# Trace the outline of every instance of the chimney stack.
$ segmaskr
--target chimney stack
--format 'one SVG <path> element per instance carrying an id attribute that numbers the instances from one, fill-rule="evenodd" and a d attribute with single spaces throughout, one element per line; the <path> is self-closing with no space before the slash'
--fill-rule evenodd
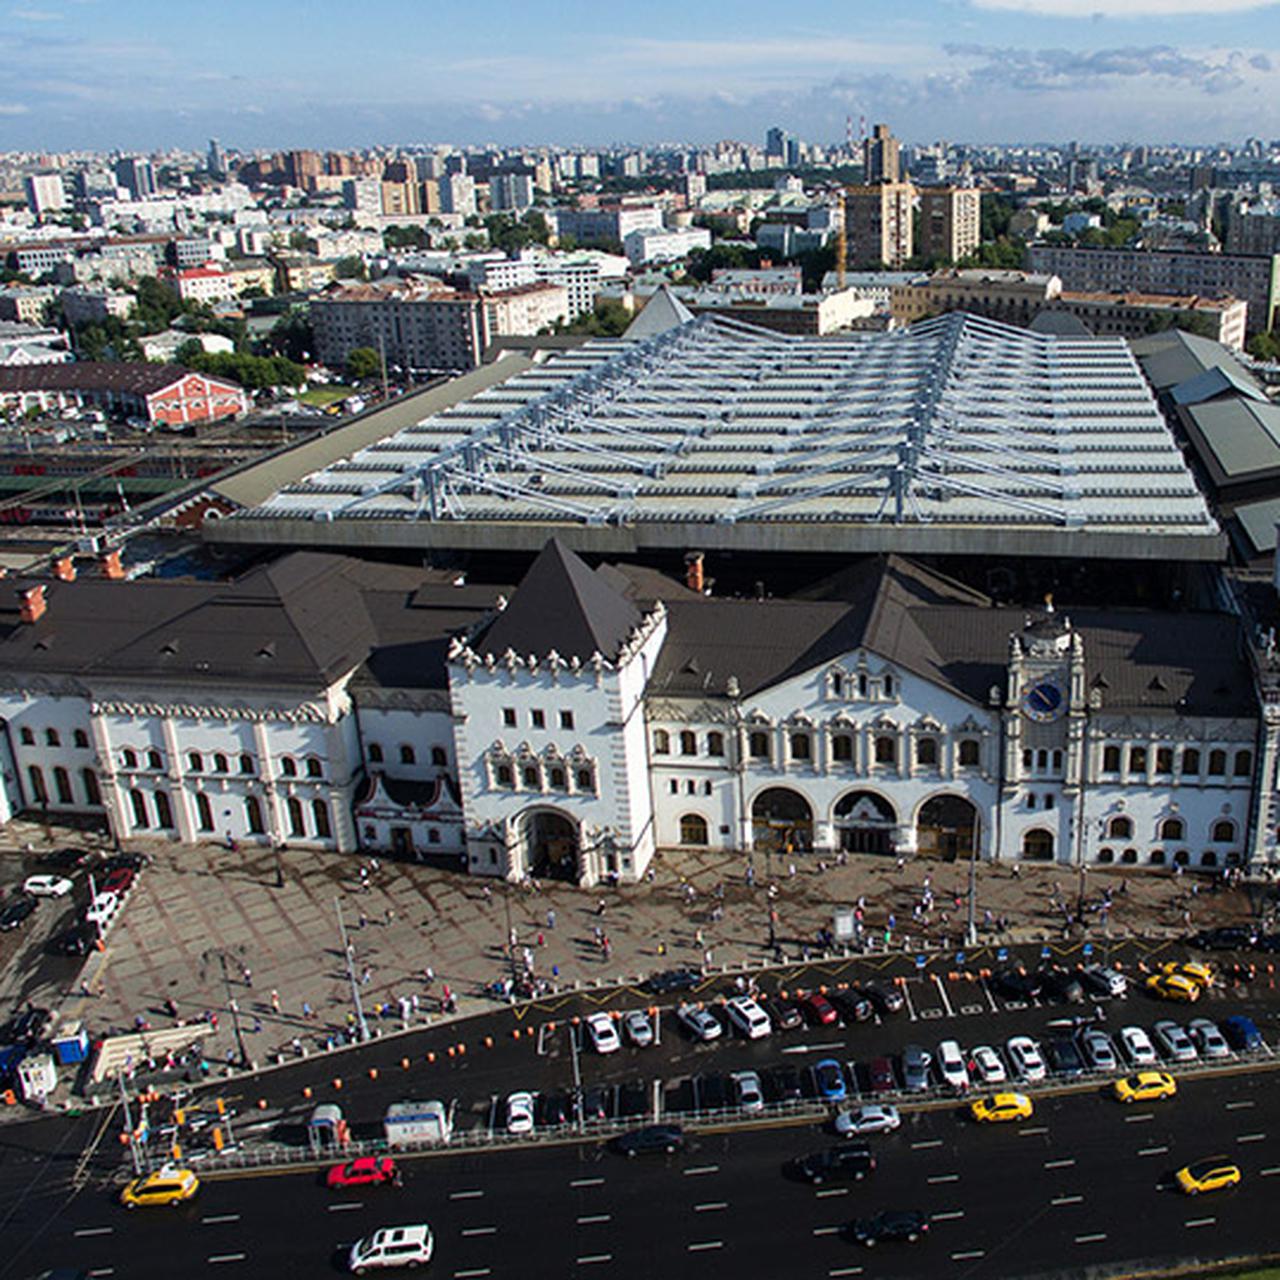
<path id="1" fill-rule="evenodd" d="M 705 583 L 703 568 L 704 556 L 702 552 L 690 552 L 685 555 L 686 573 L 686 584 L 689 589 L 701 595 L 704 593 Z"/>
<path id="2" fill-rule="evenodd" d="M 98 560 L 103 577 L 112 580 L 124 580 L 125 573 L 121 563 L 119 550 L 110 550 L 102 554 Z"/>
<path id="3" fill-rule="evenodd" d="M 45 613 L 47 609 L 47 604 L 44 585 L 40 584 L 32 587 L 19 590 L 18 594 L 20 605 L 20 621 L 25 624 L 32 624 L 38 621 Z"/>
<path id="4" fill-rule="evenodd" d="M 53 576 L 60 581 L 71 582 L 76 579 L 76 571 L 72 556 L 64 556 L 55 559 L 52 563 Z"/>

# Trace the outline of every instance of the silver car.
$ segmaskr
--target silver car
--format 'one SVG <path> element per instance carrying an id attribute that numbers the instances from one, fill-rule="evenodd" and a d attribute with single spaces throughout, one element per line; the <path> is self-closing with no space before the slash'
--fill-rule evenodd
<path id="1" fill-rule="evenodd" d="M 915 1044 L 907 1044 L 902 1051 L 902 1064 L 904 1085 L 907 1091 L 923 1091 L 928 1089 L 930 1085 L 928 1071 L 931 1059 L 927 1051 Z"/>
<path id="2" fill-rule="evenodd" d="M 686 1004 L 679 1007 L 676 1015 L 695 1039 L 705 1042 L 717 1039 L 722 1035 L 722 1027 L 719 1021 L 707 1010 L 694 1005 Z"/>
<path id="3" fill-rule="evenodd" d="M 1212 1059 L 1228 1057 L 1230 1053 L 1230 1048 L 1225 1038 L 1214 1022 L 1206 1018 L 1197 1018 L 1190 1022 L 1188 1029 L 1191 1038 L 1203 1057 Z"/>
<path id="4" fill-rule="evenodd" d="M 1080 1048 L 1088 1066 L 1095 1071 L 1112 1072 L 1119 1068 L 1115 1049 L 1106 1033 L 1093 1027 L 1083 1031 L 1080 1036 Z"/>
<path id="5" fill-rule="evenodd" d="M 896 1106 L 880 1104 L 869 1104 L 863 1106 L 839 1111 L 834 1118 L 833 1125 L 835 1132 L 842 1136 L 857 1136 L 895 1131 L 900 1127 L 901 1118 Z"/>
<path id="6" fill-rule="evenodd" d="M 1122 1028 L 1118 1034 L 1118 1038 L 1121 1049 L 1129 1063 L 1136 1067 L 1155 1066 L 1158 1062 L 1156 1051 L 1144 1029 L 1134 1026 L 1127 1026 Z"/>
<path id="7" fill-rule="evenodd" d="M 1030 1082 L 1040 1081 L 1046 1079 L 1047 1069 L 1038 1045 L 1033 1039 L 1027 1036 L 1014 1036 L 1006 1042 L 1006 1054 L 1015 1077 Z"/>
<path id="8" fill-rule="evenodd" d="M 748 1114 L 761 1114 L 765 1108 L 764 1096 L 760 1077 L 755 1071 L 743 1070 L 732 1074 L 731 1078 L 734 1082 L 738 1108 Z"/>
<path id="9" fill-rule="evenodd" d="M 637 1047 L 646 1047 L 654 1043 L 654 1031 L 652 1023 L 647 1013 L 641 1010 L 634 1010 L 626 1013 L 623 1018 L 623 1027 L 627 1038 L 631 1044 Z"/>
<path id="10" fill-rule="evenodd" d="M 1165 1057 L 1173 1062 L 1187 1062 L 1196 1060 L 1198 1055 L 1195 1045 L 1185 1029 L 1177 1023 L 1170 1020 L 1162 1020 L 1154 1025 L 1153 1031 L 1156 1041 Z"/>

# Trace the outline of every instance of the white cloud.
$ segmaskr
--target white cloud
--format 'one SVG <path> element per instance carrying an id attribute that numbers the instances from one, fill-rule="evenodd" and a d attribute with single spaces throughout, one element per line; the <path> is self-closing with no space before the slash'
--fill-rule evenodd
<path id="1" fill-rule="evenodd" d="M 1154 16 L 1216 16 L 1276 6 L 1277 0 L 971 0 L 978 8 L 1020 12 L 1036 16 L 1091 19 L 1097 17 L 1120 19 L 1137 19 Z"/>
<path id="2" fill-rule="evenodd" d="M 62 13 L 44 10 L 28 8 L 17 8 L 9 11 L 9 16 L 14 19 L 30 22 L 40 23 L 61 21 L 63 17 Z"/>
<path id="3" fill-rule="evenodd" d="M 0 103 L 0 116 L 22 116 L 30 113 L 30 107 L 25 104 L 19 103 Z"/>

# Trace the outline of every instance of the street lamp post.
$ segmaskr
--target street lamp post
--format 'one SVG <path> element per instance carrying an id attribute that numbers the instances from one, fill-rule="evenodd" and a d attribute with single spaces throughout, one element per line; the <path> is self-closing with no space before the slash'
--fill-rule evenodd
<path id="1" fill-rule="evenodd" d="M 335 907 L 340 935 L 359 1034 L 362 1042 L 366 1042 L 371 1038 L 364 1012 L 354 966 L 353 948 L 348 938 L 342 914 L 341 899 L 335 897 Z"/>
<path id="2" fill-rule="evenodd" d="M 976 834 L 971 839 L 971 853 L 969 865 L 968 888 L 968 903 L 966 937 L 967 945 L 971 947 L 976 946 L 978 942 L 976 913 L 977 907 L 976 891 L 977 877 L 977 841 Z"/>

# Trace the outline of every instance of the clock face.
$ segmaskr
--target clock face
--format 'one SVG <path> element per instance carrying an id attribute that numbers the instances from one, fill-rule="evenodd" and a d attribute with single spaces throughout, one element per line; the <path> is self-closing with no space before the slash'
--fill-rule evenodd
<path id="1" fill-rule="evenodd" d="M 1028 718 L 1041 722 L 1055 720 L 1065 709 L 1066 697 L 1062 684 L 1055 678 L 1051 677 L 1036 682 L 1025 691 L 1022 698 L 1022 710 Z"/>

